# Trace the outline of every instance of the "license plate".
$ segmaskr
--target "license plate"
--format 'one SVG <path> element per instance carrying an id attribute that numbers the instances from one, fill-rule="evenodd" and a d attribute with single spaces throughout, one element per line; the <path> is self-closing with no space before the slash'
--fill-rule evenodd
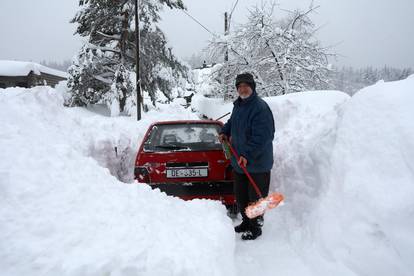
<path id="1" fill-rule="evenodd" d="M 206 177 L 208 176 L 208 172 L 207 168 L 193 168 L 189 169 L 167 169 L 166 172 L 167 173 L 166 176 L 168 178 L 183 178 L 202 177 Z"/>

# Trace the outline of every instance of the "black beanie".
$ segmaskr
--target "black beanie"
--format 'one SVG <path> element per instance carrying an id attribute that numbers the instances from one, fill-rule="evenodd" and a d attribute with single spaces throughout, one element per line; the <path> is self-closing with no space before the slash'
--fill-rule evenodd
<path id="1" fill-rule="evenodd" d="M 236 84 L 235 82 L 236 88 L 237 88 L 240 83 L 245 83 L 249 85 L 252 89 L 253 90 L 255 90 L 256 86 L 256 84 L 254 80 L 253 75 L 249 73 L 243 73 L 236 76 Z"/>

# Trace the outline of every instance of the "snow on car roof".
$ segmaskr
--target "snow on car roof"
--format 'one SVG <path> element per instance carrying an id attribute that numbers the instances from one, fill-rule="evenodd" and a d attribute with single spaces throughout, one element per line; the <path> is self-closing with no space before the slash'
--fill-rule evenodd
<path id="1" fill-rule="evenodd" d="M 172 121 L 162 121 L 154 122 L 153 125 L 168 124 L 188 124 L 199 123 L 216 124 L 220 124 L 221 122 L 213 120 L 174 120 Z"/>
<path id="2" fill-rule="evenodd" d="M 0 60 L 0 76 L 27 76 L 32 70 L 34 74 L 39 75 L 42 73 L 58 76 L 63 78 L 67 78 L 66 72 L 50 68 L 37 63 L 31 62 L 18 61 L 4 60 Z"/>

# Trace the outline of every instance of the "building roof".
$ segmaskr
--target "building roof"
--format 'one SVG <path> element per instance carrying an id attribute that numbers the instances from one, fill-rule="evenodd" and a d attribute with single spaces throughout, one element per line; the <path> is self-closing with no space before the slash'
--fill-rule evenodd
<path id="1" fill-rule="evenodd" d="M 0 60 L 0 76 L 27 76 L 32 71 L 34 74 L 39 75 L 42 73 L 58 76 L 63 78 L 67 78 L 67 73 L 62 71 L 50 68 L 37 63 L 31 62 L 16 61 L 6 60 Z"/>

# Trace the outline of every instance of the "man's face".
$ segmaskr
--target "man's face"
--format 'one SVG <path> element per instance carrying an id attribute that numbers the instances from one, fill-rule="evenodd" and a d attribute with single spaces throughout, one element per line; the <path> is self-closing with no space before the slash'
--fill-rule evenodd
<path id="1" fill-rule="evenodd" d="M 240 83 L 237 88 L 238 93 L 240 97 L 240 98 L 244 99 L 250 96 L 252 93 L 253 92 L 251 87 L 246 83 Z"/>

